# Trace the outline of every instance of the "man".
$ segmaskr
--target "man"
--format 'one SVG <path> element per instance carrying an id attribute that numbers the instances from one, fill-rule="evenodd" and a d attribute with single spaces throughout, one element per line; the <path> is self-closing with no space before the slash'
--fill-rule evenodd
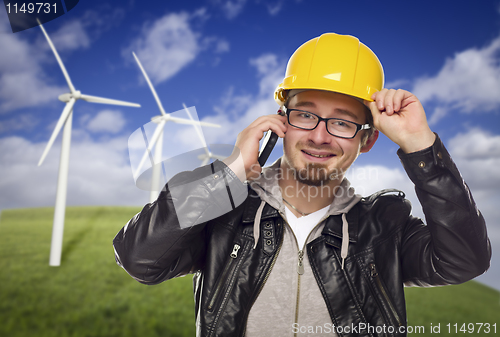
<path id="1" fill-rule="evenodd" d="M 334 34 L 325 34 L 302 45 L 290 58 L 284 81 L 275 92 L 281 114 L 260 117 L 239 134 L 234 155 L 226 160 L 177 175 L 166 185 L 156 202 L 149 204 L 118 233 L 114 241 L 117 262 L 133 277 L 144 284 L 156 284 L 174 277 L 194 272 L 197 330 L 197 336 L 312 336 L 316 335 L 361 336 L 396 336 L 407 335 L 403 285 L 426 286 L 462 283 L 480 274 L 488 268 L 491 254 L 484 221 L 458 171 L 440 140 L 428 127 L 424 110 L 416 97 L 407 91 L 383 89 L 383 70 L 375 54 L 354 37 Z M 401 147 L 398 154 L 416 190 L 426 216 L 427 224 L 410 215 L 410 205 L 401 191 L 385 190 L 365 198 L 354 193 L 344 175 L 360 153 L 369 152 L 376 140 L 380 131 Z M 283 139 L 283 156 L 271 166 L 262 170 L 257 161 L 259 141 L 268 129 Z"/>

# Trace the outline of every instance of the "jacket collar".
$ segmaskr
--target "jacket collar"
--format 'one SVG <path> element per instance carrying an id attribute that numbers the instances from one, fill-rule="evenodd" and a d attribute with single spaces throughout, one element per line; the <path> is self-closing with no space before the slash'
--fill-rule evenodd
<path id="1" fill-rule="evenodd" d="M 257 194 L 253 189 L 249 188 L 249 194 L 248 192 L 247 202 L 244 210 L 242 219 L 243 223 L 253 223 L 255 218 L 256 213 L 261 201 L 260 197 Z M 261 219 L 265 219 L 278 216 L 279 212 L 268 204 L 266 204 L 262 212 Z"/>
<path id="2" fill-rule="evenodd" d="M 342 223 L 341 214 L 331 215 L 327 218 L 323 229 L 322 234 L 326 236 L 326 241 L 330 244 L 340 247 L 342 235 Z M 243 223 L 251 223 L 255 220 L 255 215 L 260 204 L 261 200 L 257 193 L 251 188 L 250 188 L 242 218 Z M 349 241 L 353 243 L 357 242 L 358 238 L 359 212 L 359 204 L 355 204 L 346 215 L 349 226 Z M 268 204 L 267 203 L 262 212 L 261 220 L 279 216 L 279 212 Z"/>
<path id="3" fill-rule="evenodd" d="M 340 249 L 342 240 L 342 223 L 341 214 L 331 215 L 326 219 L 322 234 L 324 236 L 327 243 Z M 245 208 L 243 212 L 242 221 L 244 223 L 254 223 L 255 215 L 260 204 L 261 200 L 255 191 L 249 188 L 249 194 Z M 359 204 L 356 204 L 346 215 L 349 226 L 349 242 L 356 243 L 358 239 L 359 213 Z M 261 220 L 263 220 L 279 216 L 279 212 L 268 204 L 267 203 L 262 212 Z"/>

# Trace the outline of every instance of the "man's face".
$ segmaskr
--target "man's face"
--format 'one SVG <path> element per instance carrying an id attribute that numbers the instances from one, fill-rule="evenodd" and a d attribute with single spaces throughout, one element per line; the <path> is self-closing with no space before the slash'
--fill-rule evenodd
<path id="1" fill-rule="evenodd" d="M 352 139 L 344 139 L 333 136 L 328 133 L 323 121 L 313 130 L 302 130 L 287 124 L 287 131 L 284 140 L 284 154 L 282 162 L 282 168 L 287 170 L 292 169 L 295 174 L 295 178 L 300 182 L 309 185 L 317 186 L 337 180 L 342 180 L 345 173 L 360 153 L 369 151 L 374 142 L 369 139 L 366 145 L 362 145 L 362 130 Z M 290 99 L 287 109 L 298 109 L 308 111 L 324 118 L 339 118 L 362 124 L 366 123 L 365 107 L 362 103 L 351 97 L 341 94 L 327 91 L 310 90 L 301 92 Z"/>

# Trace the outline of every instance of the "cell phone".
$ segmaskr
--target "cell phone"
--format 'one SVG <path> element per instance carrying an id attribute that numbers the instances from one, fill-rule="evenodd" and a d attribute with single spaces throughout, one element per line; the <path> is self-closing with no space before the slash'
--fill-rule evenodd
<path id="1" fill-rule="evenodd" d="M 272 151 L 278 139 L 278 135 L 270 130 L 266 133 L 266 134 L 263 141 L 259 155 L 258 161 L 261 167 L 263 167 Z"/>
<path id="2" fill-rule="evenodd" d="M 278 139 L 278 135 L 270 130 L 266 133 L 259 154 L 259 156 L 258 161 L 261 167 L 263 167 L 267 160 L 274 147 L 275 146 Z M 277 113 L 280 115 L 284 116 L 285 114 L 281 107 Z"/>

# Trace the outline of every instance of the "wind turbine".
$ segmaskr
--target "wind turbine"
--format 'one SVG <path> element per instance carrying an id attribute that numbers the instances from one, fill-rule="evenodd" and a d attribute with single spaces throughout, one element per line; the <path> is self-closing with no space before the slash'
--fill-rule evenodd
<path id="1" fill-rule="evenodd" d="M 207 165 L 210 161 L 210 159 L 218 159 L 222 160 L 226 158 L 228 156 L 224 156 L 213 154 L 206 143 L 204 138 L 200 130 L 197 126 L 197 125 L 192 124 L 205 150 L 205 154 L 202 154 L 197 157 L 202 161 L 201 166 Z M 194 121 L 188 109 L 184 103 L 183 102 L 183 106 L 187 114 L 192 121 Z"/>
<path id="2" fill-rule="evenodd" d="M 152 185 L 150 196 L 150 202 L 154 202 L 158 196 L 158 192 L 156 189 L 159 183 L 160 171 L 160 165 L 158 165 L 161 161 L 162 157 L 163 131 L 165 124 L 169 121 L 181 124 L 188 124 L 196 126 L 221 127 L 220 125 L 206 122 L 194 121 L 191 117 L 191 119 L 178 118 L 166 113 L 158 96 L 154 87 L 140 61 L 134 52 L 132 53 L 151 90 L 162 115 L 156 116 L 151 119 L 154 123 L 158 124 L 150 140 L 146 150 L 136 170 L 135 176 L 137 176 L 151 153 L 152 148 L 155 147 L 154 159 L 152 165 L 153 170 L 152 173 Z"/>
<path id="3" fill-rule="evenodd" d="M 56 125 L 38 164 L 39 167 L 44 161 L 55 140 L 64 124 L 57 188 L 53 227 L 49 266 L 59 266 L 61 262 L 62 245 L 63 235 L 67 188 L 69 157 L 71 137 L 73 107 L 78 98 L 88 102 L 127 106 L 140 107 L 139 104 L 87 95 L 83 94 L 74 87 L 64 65 L 47 33 L 40 22 L 38 20 L 39 25 L 49 44 L 61 69 L 71 92 L 59 96 L 60 101 L 67 103 Z"/>

